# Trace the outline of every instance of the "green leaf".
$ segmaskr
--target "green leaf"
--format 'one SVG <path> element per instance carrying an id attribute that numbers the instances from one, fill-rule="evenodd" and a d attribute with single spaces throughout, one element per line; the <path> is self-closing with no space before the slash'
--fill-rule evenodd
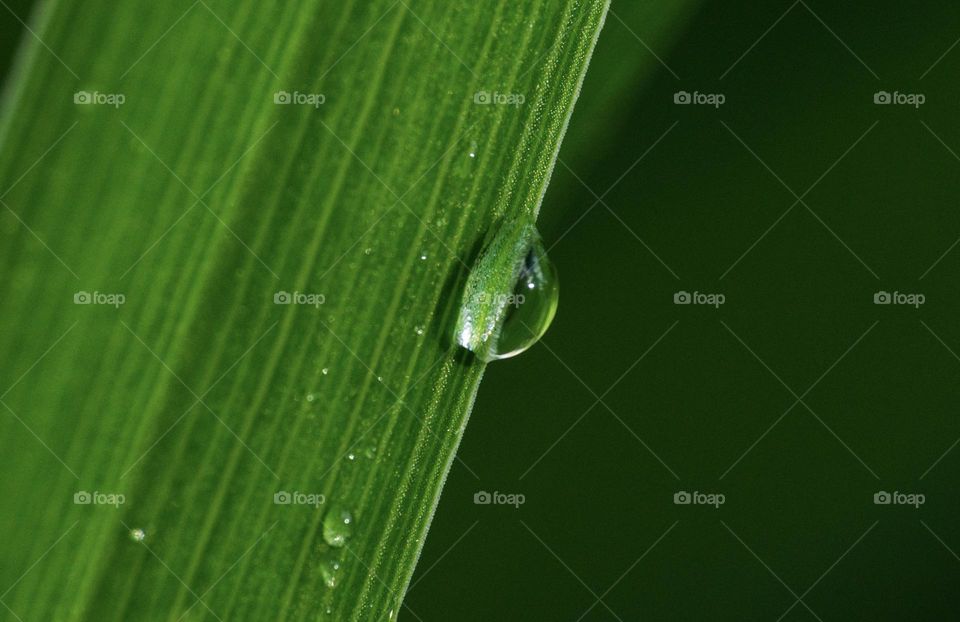
<path id="1" fill-rule="evenodd" d="M 114 3 L 66 0 L 39 4 L 3 94 L 0 122 L 0 298 L 2 477 L 0 601 L 16 620 L 223 620 L 394 619 L 469 414 L 485 366 L 451 339 L 462 289 L 480 245 L 495 222 L 534 220 L 608 4 L 603 0 L 461 3 L 430 1 Z"/>

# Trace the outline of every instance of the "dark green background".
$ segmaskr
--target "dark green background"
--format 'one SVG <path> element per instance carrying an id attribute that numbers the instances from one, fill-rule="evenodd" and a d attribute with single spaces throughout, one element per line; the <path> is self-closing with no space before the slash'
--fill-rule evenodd
<path id="1" fill-rule="evenodd" d="M 960 550 L 957 484 L 960 450 L 950 453 L 920 481 L 920 476 L 960 437 L 960 361 L 920 323 L 924 322 L 955 352 L 960 352 L 959 249 L 918 279 L 960 235 L 960 162 L 921 124 L 922 120 L 955 151 L 960 150 L 960 45 L 921 80 L 920 76 L 960 37 L 960 8 L 945 2 L 807 4 L 880 78 L 874 77 L 803 4 L 797 4 L 721 81 L 719 77 L 791 6 L 791 2 L 708 2 L 664 30 L 659 21 L 670 4 L 614 2 L 613 10 L 680 78 L 661 66 L 613 15 L 608 18 L 560 157 L 600 196 L 676 121 L 680 123 L 604 198 L 615 216 L 600 204 L 574 225 L 596 198 L 560 163 L 540 215 L 544 234 L 553 255 L 562 281 L 559 313 L 543 344 L 523 356 L 489 367 L 459 455 L 481 478 L 453 467 L 407 603 L 425 620 L 576 619 L 645 553 L 603 600 L 622 620 L 776 619 L 827 572 L 803 600 L 822 620 L 941 620 L 958 618 L 960 562 L 921 522 L 955 551 Z M 721 124 L 722 120 L 800 196 L 877 120 L 874 128 L 803 200 L 844 243 L 799 204 L 723 279 L 719 278 L 796 200 Z M 720 322 L 724 322 L 799 396 L 875 322 L 879 324 L 803 398 L 822 422 L 798 404 L 720 481 L 722 473 L 794 403 L 796 398 Z M 603 394 L 676 320 L 677 326 L 603 399 L 610 411 L 598 404 L 521 480 L 522 474 Z M 875 290 L 925 293 L 928 302 L 919 309 L 873 305 Z M 720 509 L 672 504 L 676 490 L 722 492 L 728 501 Z M 673 305 L 674 291 L 724 292 L 727 302 L 720 308 Z M 525 494 L 522 508 L 473 505 L 472 494 L 481 489 Z M 722 108 L 673 105 L 675 90 L 725 93 Z M 876 90 L 926 94 L 921 109 L 872 104 Z M 922 508 L 873 505 L 878 490 L 924 493 Z M 784 620 L 816 619 L 799 603 Z M 628 231 L 627 225 L 679 276 L 678 280 Z M 583 619 L 615 620 L 601 604 Z M 633 436 L 634 432 L 677 474 L 679 481 Z M 876 525 L 838 564 L 833 565 L 876 521 Z M 611 94 L 628 69 L 634 79 Z M 844 247 L 845 243 L 877 274 L 879 280 Z"/>
<path id="2" fill-rule="evenodd" d="M 783 619 L 868 620 L 956 620 L 960 603 L 960 532 L 957 489 L 960 449 L 946 453 L 959 438 L 960 247 L 942 256 L 960 236 L 960 45 L 922 76 L 960 38 L 960 7 L 947 3 L 714 2 L 614 2 L 541 213 L 542 231 L 562 279 L 560 311 L 543 344 L 516 359 L 490 365 L 459 454 L 480 479 L 455 462 L 406 603 L 422 620 L 577 620 L 603 620 L 776 619 L 802 597 Z M 23 27 L 1 6 L 0 64 L 6 66 Z M 876 290 L 923 293 L 928 301 L 920 308 L 873 305 Z M 727 302 L 720 308 L 672 304 L 676 290 L 723 293 Z M 727 502 L 720 508 L 673 504 L 677 490 L 723 493 Z M 877 490 L 924 493 L 922 508 L 873 505 Z M 725 94 L 723 107 L 677 106 L 672 95 L 679 90 Z M 925 94 L 921 108 L 873 105 L 876 90 Z M 477 490 L 524 494 L 521 508 L 473 504 Z M 29 2 L 4 0 L 17 15 L 27 16 Z M 785 184 L 800 196 L 835 164 L 798 206 Z M 725 271 L 773 225 L 769 231 L 722 280 Z M 630 169 L 599 205 L 594 202 Z"/>

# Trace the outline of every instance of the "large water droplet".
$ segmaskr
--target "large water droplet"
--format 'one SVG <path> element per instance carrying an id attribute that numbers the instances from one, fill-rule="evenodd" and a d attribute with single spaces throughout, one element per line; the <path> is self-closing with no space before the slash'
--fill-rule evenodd
<path id="1" fill-rule="evenodd" d="M 468 278 L 454 335 L 455 341 L 485 361 L 489 361 L 512 357 L 526 350 L 539 340 L 548 328 L 555 314 L 559 295 L 558 279 L 538 232 L 532 224 L 519 224 L 515 221 L 506 221 L 483 250 Z"/>
<path id="2" fill-rule="evenodd" d="M 323 522 L 323 539 L 329 545 L 335 547 L 343 547 L 352 533 L 354 521 L 352 514 L 344 508 L 335 504 L 327 513 Z"/>

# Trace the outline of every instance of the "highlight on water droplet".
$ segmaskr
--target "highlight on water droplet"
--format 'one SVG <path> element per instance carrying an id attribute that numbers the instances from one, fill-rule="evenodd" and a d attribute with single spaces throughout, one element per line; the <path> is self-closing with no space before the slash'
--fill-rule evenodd
<path id="1" fill-rule="evenodd" d="M 464 292 L 453 338 L 457 344 L 473 352 L 485 362 L 512 357 L 526 350 L 539 340 L 549 327 L 555 315 L 559 297 L 559 285 L 557 275 L 535 226 L 529 223 L 520 224 L 515 220 L 508 220 L 502 224 L 481 253 L 470 273 Z"/>
<path id="2" fill-rule="evenodd" d="M 354 519 L 352 515 L 348 510 L 337 504 L 334 504 L 327 513 L 323 521 L 323 539 L 328 545 L 339 548 L 344 546 L 353 531 Z"/>
<path id="3" fill-rule="evenodd" d="M 141 542 L 145 539 L 146 535 L 145 531 L 139 527 L 134 529 L 130 530 L 129 536 L 133 541 L 137 542 Z"/>

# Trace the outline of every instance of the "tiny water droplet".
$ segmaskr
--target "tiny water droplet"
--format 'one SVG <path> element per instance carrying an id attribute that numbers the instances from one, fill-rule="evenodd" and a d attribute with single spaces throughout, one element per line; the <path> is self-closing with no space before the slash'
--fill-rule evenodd
<path id="1" fill-rule="evenodd" d="M 424 334 L 424 330 L 423 327 L 419 326 L 416 326 L 415 329 L 416 334 L 418 335 L 422 335 Z"/>
<path id="2" fill-rule="evenodd" d="M 139 528 L 135 528 L 130 531 L 129 535 L 132 540 L 136 542 L 141 542 L 145 539 L 146 535 L 145 531 Z"/>
<path id="3" fill-rule="evenodd" d="M 526 350 L 539 340 L 549 327 L 555 314 L 559 296 L 558 278 L 541 239 L 533 224 L 518 224 L 516 220 L 509 220 L 503 223 L 484 248 L 471 271 L 466 284 L 454 335 L 456 343 L 473 352 L 485 362 L 512 357 Z"/>
<path id="4" fill-rule="evenodd" d="M 474 141 L 472 141 L 470 145 L 469 156 L 471 158 L 476 158 L 477 154 L 478 144 Z"/>
<path id="5" fill-rule="evenodd" d="M 368 446 L 364 451 L 364 456 L 368 459 L 372 459 L 375 457 L 377 449 L 376 446 Z"/>
<path id="6" fill-rule="evenodd" d="M 420 256 L 419 257 L 421 261 L 423 261 L 427 260 L 428 256 L 425 252 L 421 252 Z"/>
<path id="7" fill-rule="evenodd" d="M 323 368 L 322 370 L 322 374 L 325 375 L 327 375 L 329 370 L 327 369 L 329 368 Z"/>
<path id="8" fill-rule="evenodd" d="M 314 401 L 315 397 L 313 393 L 310 393 L 306 395 L 306 401 L 310 402 Z"/>
<path id="9" fill-rule="evenodd" d="M 347 540 L 352 533 L 354 521 L 352 514 L 344 508 L 335 504 L 330 508 L 325 517 L 323 523 L 323 539 L 328 545 L 339 548 L 344 546 Z"/>
<path id="10" fill-rule="evenodd" d="M 356 456 L 353 452 L 352 452 L 347 455 L 348 460 L 353 461 L 355 460 Z"/>
<path id="11" fill-rule="evenodd" d="M 328 553 L 319 562 L 319 569 L 325 585 L 330 588 L 336 587 L 340 568 L 340 564 L 338 560 Z"/>
<path id="12" fill-rule="evenodd" d="M 383 379 L 382 376 L 377 376 L 378 383 L 379 382 L 383 383 Z"/>
<path id="13" fill-rule="evenodd" d="M 366 255 L 370 255 L 372 253 L 373 249 L 368 247 L 364 250 L 364 254 Z"/>

